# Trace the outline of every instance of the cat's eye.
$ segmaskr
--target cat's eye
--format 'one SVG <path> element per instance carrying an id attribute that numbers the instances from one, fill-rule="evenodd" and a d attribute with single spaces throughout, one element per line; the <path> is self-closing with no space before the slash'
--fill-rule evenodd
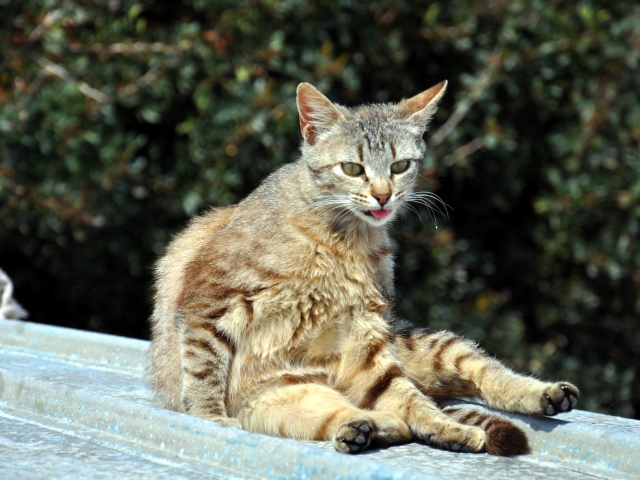
<path id="1" fill-rule="evenodd" d="M 347 175 L 356 177 L 362 175 L 364 172 L 364 167 L 361 165 L 356 163 L 348 162 L 343 162 L 341 165 L 343 170 Z"/>
<path id="2" fill-rule="evenodd" d="M 402 160 L 392 164 L 390 168 L 392 173 L 397 174 L 399 174 L 404 172 L 408 169 L 410 165 L 410 161 L 408 160 Z"/>

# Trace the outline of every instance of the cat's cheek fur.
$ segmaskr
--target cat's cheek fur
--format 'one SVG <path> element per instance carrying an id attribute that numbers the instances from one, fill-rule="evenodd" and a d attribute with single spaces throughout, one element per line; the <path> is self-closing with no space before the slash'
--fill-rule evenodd
<path id="1" fill-rule="evenodd" d="M 389 165 L 401 158 L 417 158 L 410 152 L 424 151 L 423 131 L 446 87 L 446 81 L 396 105 L 370 105 L 350 109 L 335 105 L 309 84 L 300 84 L 297 98 L 304 141 L 301 160 L 278 169 L 240 204 L 212 210 L 192 220 L 187 228 L 175 237 L 157 266 L 149 369 L 156 394 L 165 407 L 256 432 L 298 439 L 332 441 L 338 451 L 349 453 L 416 440 L 448 450 L 509 455 L 523 454 L 529 449 L 525 433 L 505 418 L 467 407 L 441 409 L 437 402 L 449 398 L 481 397 L 492 408 L 538 415 L 553 415 L 573 409 L 580 391 L 569 383 L 547 383 L 515 373 L 470 342 L 451 333 L 416 328 L 389 315 L 394 294 L 391 242 L 385 228 L 410 197 L 416 175 L 391 177 Z M 352 155 L 364 166 L 367 178 L 346 178 L 334 160 Z M 364 209 L 384 205 L 392 212 L 382 219 L 367 215 Z"/>

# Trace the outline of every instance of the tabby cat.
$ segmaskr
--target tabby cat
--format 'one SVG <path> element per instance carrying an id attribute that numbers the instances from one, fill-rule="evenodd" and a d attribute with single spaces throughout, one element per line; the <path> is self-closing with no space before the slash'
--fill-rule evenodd
<path id="1" fill-rule="evenodd" d="M 506 419 L 471 408 L 440 408 L 438 401 L 449 398 L 480 398 L 491 408 L 534 415 L 553 415 L 573 409 L 580 394 L 569 382 L 549 383 L 514 373 L 468 341 L 453 334 L 415 327 L 392 316 L 393 286 L 393 262 L 387 227 L 406 203 L 420 196 L 413 189 L 426 148 L 422 136 L 447 86 L 445 81 L 401 103 L 348 108 L 334 104 L 307 82 L 297 88 L 297 102 L 303 139 L 301 160 L 278 169 L 239 205 L 213 209 L 192 220 L 187 229 L 175 237 L 156 269 L 157 277 L 149 371 L 158 397 L 166 407 L 224 424 L 271 435 L 308 440 L 330 440 L 339 452 L 356 453 L 368 448 L 417 440 L 449 450 L 509 455 L 528 451 L 526 434 Z"/>

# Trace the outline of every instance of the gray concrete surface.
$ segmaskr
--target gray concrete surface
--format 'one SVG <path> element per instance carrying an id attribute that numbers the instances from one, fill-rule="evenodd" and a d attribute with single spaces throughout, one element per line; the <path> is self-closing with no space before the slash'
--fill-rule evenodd
<path id="1" fill-rule="evenodd" d="M 341 479 L 493 478 L 500 479 L 561 477 L 565 479 L 590 478 L 640 478 L 640 422 L 578 411 L 551 419 L 531 418 L 519 415 L 509 415 L 527 431 L 532 447 L 532 454 L 513 458 L 500 458 L 482 454 L 465 454 L 442 451 L 416 443 L 372 451 L 356 456 L 338 454 L 326 442 L 298 442 L 249 433 L 158 408 L 145 382 L 144 367 L 148 342 L 4 319 L 0 325 L 0 479 L 91 478 L 141 479 L 148 478 L 206 478 Z"/>

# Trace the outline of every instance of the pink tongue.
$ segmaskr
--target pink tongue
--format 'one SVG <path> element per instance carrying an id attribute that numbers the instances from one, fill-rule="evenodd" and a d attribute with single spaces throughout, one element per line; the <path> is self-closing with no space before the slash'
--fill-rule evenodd
<path id="1" fill-rule="evenodd" d="M 379 210 L 370 210 L 370 212 L 375 218 L 380 219 L 385 218 L 391 212 L 388 210 L 381 209 Z"/>

